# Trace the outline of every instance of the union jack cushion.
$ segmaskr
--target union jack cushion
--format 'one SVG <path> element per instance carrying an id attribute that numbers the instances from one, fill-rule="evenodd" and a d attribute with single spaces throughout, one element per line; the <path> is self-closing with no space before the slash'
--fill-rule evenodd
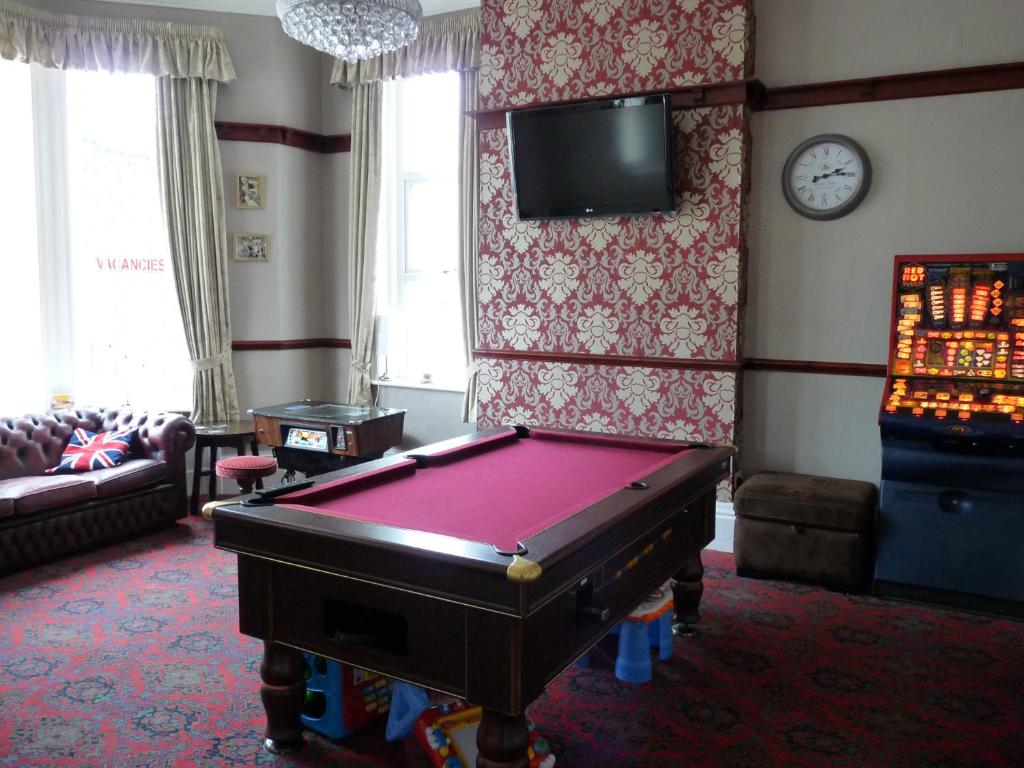
<path id="1" fill-rule="evenodd" d="M 79 428 L 74 431 L 58 465 L 47 471 L 51 473 L 85 471 L 112 467 L 121 463 L 130 449 L 135 430 L 95 433 Z"/>

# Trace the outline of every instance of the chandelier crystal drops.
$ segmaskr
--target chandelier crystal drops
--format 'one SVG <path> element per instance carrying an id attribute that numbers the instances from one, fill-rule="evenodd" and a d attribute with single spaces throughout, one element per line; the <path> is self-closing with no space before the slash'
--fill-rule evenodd
<path id="1" fill-rule="evenodd" d="M 276 11 L 286 34 L 302 43 L 341 59 L 352 62 L 373 57 L 409 44 L 416 39 L 422 15 L 422 9 L 418 0 L 276 0 Z"/>

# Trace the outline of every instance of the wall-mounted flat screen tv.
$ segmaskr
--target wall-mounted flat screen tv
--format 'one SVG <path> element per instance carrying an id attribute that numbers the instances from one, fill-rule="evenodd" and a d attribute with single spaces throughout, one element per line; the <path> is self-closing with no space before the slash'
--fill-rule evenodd
<path id="1" fill-rule="evenodd" d="M 674 207 L 672 128 L 670 96 L 662 95 L 602 100 L 578 104 L 509 111 L 507 121 L 515 198 L 520 220 L 626 215 L 673 211 Z"/>

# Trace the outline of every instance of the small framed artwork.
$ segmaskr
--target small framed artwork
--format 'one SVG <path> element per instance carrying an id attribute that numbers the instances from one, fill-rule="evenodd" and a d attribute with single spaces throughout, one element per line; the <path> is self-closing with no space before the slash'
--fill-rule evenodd
<path id="1" fill-rule="evenodd" d="M 235 204 L 238 209 L 263 209 L 265 204 L 265 179 L 264 175 L 240 174 L 236 177 L 235 194 Z"/>
<path id="2" fill-rule="evenodd" d="M 232 254 L 232 260 L 246 262 L 260 261 L 264 262 L 269 260 L 270 236 L 265 234 L 245 233 L 235 233 Z"/>

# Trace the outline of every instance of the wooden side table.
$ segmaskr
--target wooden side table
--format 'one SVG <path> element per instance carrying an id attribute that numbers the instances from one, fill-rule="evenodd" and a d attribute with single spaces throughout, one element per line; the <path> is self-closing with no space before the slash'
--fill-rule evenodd
<path id="1" fill-rule="evenodd" d="M 190 512 L 194 516 L 199 513 L 199 494 L 201 477 L 209 476 L 208 493 L 208 501 L 216 500 L 216 484 L 217 480 L 214 470 L 218 457 L 218 450 L 222 447 L 233 447 L 238 455 L 245 455 L 248 446 L 254 456 L 259 454 L 253 421 L 247 420 L 195 423 L 196 433 Z M 203 469 L 203 451 L 209 448 L 210 456 L 208 465 Z M 257 487 L 262 488 L 262 481 L 257 481 Z"/>

